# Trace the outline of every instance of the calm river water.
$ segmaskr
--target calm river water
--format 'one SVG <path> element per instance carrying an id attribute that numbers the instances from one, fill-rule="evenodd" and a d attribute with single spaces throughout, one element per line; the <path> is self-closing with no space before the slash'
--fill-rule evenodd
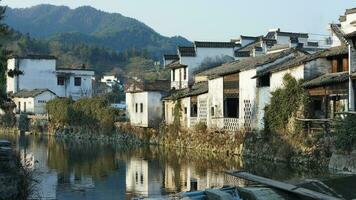
<path id="1" fill-rule="evenodd" d="M 40 136 L 14 136 L 0 135 L 0 139 L 9 139 L 15 144 L 27 166 L 35 171 L 38 181 L 36 197 L 42 199 L 77 200 L 88 199 L 92 200 L 129 199 L 136 197 L 159 197 L 183 191 L 191 191 L 214 187 L 220 187 L 224 185 L 236 185 L 243 186 L 245 182 L 228 176 L 223 173 L 224 170 L 245 170 L 263 176 L 285 181 L 296 182 L 308 178 L 313 178 L 327 181 L 336 176 L 325 171 L 320 171 L 293 169 L 286 165 L 280 165 L 263 162 L 254 162 L 242 161 L 237 158 L 222 158 L 209 154 L 196 153 L 183 150 L 165 149 L 151 146 L 141 147 L 129 147 L 124 144 L 107 145 L 96 143 L 80 143 L 58 140 L 52 137 Z M 342 190 L 348 198 L 353 198 L 355 177 L 350 179 L 351 188 L 347 189 L 339 183 L 334 186 L 337 190 Z M 332 185 L 338 181 L 330 181 Z"/>

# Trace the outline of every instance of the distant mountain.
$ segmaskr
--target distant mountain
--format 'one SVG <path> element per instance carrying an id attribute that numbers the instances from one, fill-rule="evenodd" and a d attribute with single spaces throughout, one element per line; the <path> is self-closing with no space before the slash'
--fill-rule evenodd
<path id="1" fill-rule="evenodd" d="M 127 17 L 117 13 L 107 13 L 88 6 L 85 6 L 74 9 L 65 6 L 39 5 L 28 8 L 15 8 L 17 9 L 8 8 L 6 14 L 5 23 L 16 30 L 24 34 L 28 34 L 32 37 L 70 44 L 77 44 L 82 43 L 101 46 L 119 51 L 130 50 L 139 50 L 146 49 L 152 55 L 157 58 L 164 52 L 174 52 L 177 45 L 188 45 L 192 44 L 187 39 L 178 36 L 169 38 L 161 35 L 145 24 L 135 19 Z"/>

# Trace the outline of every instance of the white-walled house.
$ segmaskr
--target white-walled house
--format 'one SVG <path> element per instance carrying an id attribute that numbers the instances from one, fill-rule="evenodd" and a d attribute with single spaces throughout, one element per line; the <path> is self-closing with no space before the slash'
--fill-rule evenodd
<path id="1" fill-rule="evenodd" d="M 260 92 L 257 86 L 257 81 L 253 78 L 259 68 L 262 69 L 293 58 L 303 53 L 295 49 L 289 49 L 287 50 L 270 54 L 247 58 L 237 61 L 230 62 L 223 65 L 200 73 L 196 75 L 196 81 L 209 81 L 208 104 L 208 115 L 207 126 L 210 128 L 218 128 L 233 132 L 242 129 L 247 130 L 247 131 L 261 127 L 260 122 L 262 117 L 257 117 L 263 114 L 264 105 L 268 102 L 269 96 L 269 91 Z"/>
<path id="2" fill-rule="evenodd" d="M 21 90 L 14 94 L 13 94 L 12 98 L 14 102 L 16 105 L 15 112 L 18 113 L 42 114 L 44 114 L 47 112 L 45 107 L 47 102 L 57 97 L 55 93 L 47 89 L 35 89 L 33 90 Z"/>
<path id="3" fill-rule="evenodd" d="M 92 97 L 92 78 L 94 75 L 94 71 L 87 69 L 69 69 L 66 68 L 56 69 L 56 57 L 45 55 L 29 55 L 27 56 L 13 56 L 8 59 L 7 64 L 7 93 L 16 93 L 21 90 L 33 90 L 39 88 L 45 88 L 50 90 L 60 97 L 70 97 L 75 100 L 84 97 Z"/>
<path id="4" fill-rule="evenodd" d="M 110 87 L 114 87 L 113 86 L 120 83 L 120 81 L 117 77 L 116 75 L 105 75 L 101 78 L 100 82 L 105 83 Z"/>
<path id="5" fill-rule="evenodd" d="M 69 97 L 73 99 L 73 100 L 77 100 L 84 97 L 92 97 L 93 92 L 92 85 L 92 78 L 94 75 L 94 71 L 85 69 L 66 69 L 62 68 L 64 69 L 57 69 L 56 72 L 57 81 L 57 86 L 55 92 L 58 96 L 63 97 Z"/>
<path id="6" fill-rule="evenodd" d="M 235 55 L 236 43 L 232 42 L 200 42 L 196 41 L 192 47 L 178 47 L 177 51 L 179 58 L 179 64 L 187 66 L 187 76 L 188 84 L 193 84 L 194 78 L 194 74 L 200 71 L 204 71 L 204 68 L 211 67 L 211 65 L 217 65 L 214 63 L 218 63 L 225 62 L 235 60 Z"/>
<path id="7" fill-rule="evenodd" d="M 206 124 L 207 118 L 207 104 L 208 82 L 206 81 L 204 82 L 196 83 L 188 88 L 182 89 L 177 91 L 171 92 L 171 94 L 163 98 L 164 105 L 165 123 L 169 125 L 173 123 L 175 119 L 176 113 L 175 114 L 177 102 L 179 102 L 181 107 L 179 109 L 181 117 L 180 120 L 180 124 L 182 128 L 193 128 L 199 121 Z"/>
<path id="8" fill-rule="evenodd" d="M 160 100 L 165 96 L 166 96 L 170 89 L 169 81 L 157 80 L 157 81 L 141 83 L 143 82 L 137 82 L 129 83 L 126 87 L 126 109 L 131 125 L 135 126 L 146 127 L 156 127 L 162 122 L 163 118 L 163 102 Z"/>
<path id="9" fill-rule="evenodd" d="M 165 54 L 163 57 L 163 66 L 165 67 L 170 64 L 176 61 L 179 61 L 180 58 L 179 57 L 177 54 Z"/>

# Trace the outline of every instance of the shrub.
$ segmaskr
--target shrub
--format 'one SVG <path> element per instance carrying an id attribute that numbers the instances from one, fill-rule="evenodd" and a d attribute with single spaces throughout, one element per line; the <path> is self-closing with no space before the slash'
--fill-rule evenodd
<path id="1" fill-rule="evenodd" d="M 81 99 L 75 102 L 67 98 L 58 98 L 47 102 L 46 108 L 49 114 L 51 122 L 57 125 L 62 126 L 68 125 L 81 126 L 85 126 L 94 129 L 101 129 L 106 132 L 113 130 L 114 126 L 115 118 L 115 110 L 112 108 L 110 108 L 106 101 L 102 98 L 89 98 Z"/>
<path id="2" fill-rule="evenodd" d="M 207 131 L 207 127 L 205 123 L 203 122 L 199 122 L 194 125 L 194 130 L 197 132 L 201 132 L 205 133 Z"/>
<path id="3" fill-rule="evenodd" d="M 356 115 L 352 114 L 348 114 L 345 118 L 338 118 L 334 126 L 336 134 L 336 139 L 335 144 L 337 149 L 345 151 L 351 152 L 355 146 L 356 142 Z"/>
<path id="4" fill-rule="evenodd" d="M 278 89 L 271 93 L 272 97 L 271 98 L 271 102 L 265 109 L 265 114 L 264 118 L 267 131 L 273 131 L 278 132 L 280 131 L 285 132 L 287 129 L 290 121 L 292 117 L 296 117 L 300 111 L 307 107 L 306 105 L 308 102 L 308 96 L 302 86 L 302 80 L 297 80 L 289 74 L 286 74 L 283 78 L 284 87 Z"/>

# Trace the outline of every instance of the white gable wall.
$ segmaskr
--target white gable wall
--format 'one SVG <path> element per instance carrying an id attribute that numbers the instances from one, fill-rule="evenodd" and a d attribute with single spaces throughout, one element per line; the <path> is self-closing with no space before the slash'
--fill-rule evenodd
<path id="1" fill-rule="evenodd" d="M 56 87 L 56 60 L 34 59 L 18 59 L 18 64 L 19 70 L 23 72 L 23 75 L 18 75 L 20 76 L 14 78 L 8 77 L 7 86 L 7 92 L 13 92 L 15 93 L 22 89 L 31 90 L 41 88 L 47 88 L 53 91 Z M 8 70 L 14 69 L 15 65 L 16 59 L 10 59 L 8 62 Z"/>
<path id="2" fill-rule="evenodd" d="M 354 13 L 346 15 L 346 21 L 342 22 L 341 23 L 341 28 L 346 34 L 351 33 L 355 31 L 356 31 L 356 13 Z"/>
<path id="3" fill-rule="evenodd" d="M 131 125 L 145 127 L 153 127 L 159 124 L 162 120 L 163 114 L 163 104 L 161 100 L 162 96 L 161 92 L 145 91 L 147 92 L 126 93 L 126 107 L 128 116 L 130 120 Z M 143 109 L 141 113 L 141 103 L 143 105 Z M 137 113 L 136 110 L 136 104 L 137 106 Z"/>
<path id="4" fill-rule="evenodd" d="M 161 92 L 147 92 L 147 97 L 148 99 L 146 105 L 144 103 L 144 108 L 147 107 L 148 111 L 148 123 L 149 127 L 153 127 L 157 126 L 162 122 L 163 114 L 163 103 L 161 100 L 163 96 Z"/>
<path id="5" fill-rule="evenodd" d="M 46 114 L 47 112 L 45 107 L 47 102 L 51 100 L 56 98 L 56 95 L 48 91 L 47 91 L 34 97 L 22 98 L 15 97 L 13 100 L 15 102 L 16 106 L 15 110 L 18 114 L 20 111 L 23 112 L 35 114 Z"/>
<path id="6" fill-rule="evenodd" d="M 252 127 L 254 123 L 254 121 L 248 121 L 247 118 L 250 119 L 256 119 L 256 114 L 257 116 L 256 109 L 256 102 L 255 104 L 256 98 L 257 89 L 256 86 L 256 79 L 252 79 L 252 77 L 256 75 L 256 69 L 251 69 L 244 71 L 240 72 L 239 89 L 240 93 L 239 102 L 240 124 L 241 122 L 240 127 L 244 127 L 245 123 L 250 123 Z"/>
<path id="7" fill-rule="evenodd" d="M 56 98 L 56 95 L 48 91 L 47 91 L 37 96 L 33 99 L 34 104 L 34 113 L 37 114 L 43 114 L 47 113 L 46 107 L 46 103 L 50 101 L 51 100 Z"/>
<path id="8" fill-rule="evenodd" d="M 147 105 L 148 99 L 148 92 L 139 92 L 137 93 L 126 93 L 126 105 L 128 116 L 130 120 L 131 125 L 139 126 L 144 127 L 148 127 L 148 109 Z M 143 105 L 143 110 L 141 113 L 141 102 Z M 136 104 L 137 106 L 137 111 L 136 108 Z"/>
<path id="9" fill-rule="evenodd" d="M 226 56 L 230 56 L 230 57 L 234 58 L 234 48 L 196 48 L 196 56 L 194 57 L 186 57 L 184 56 L 180 58 L 180 63 L 188 66 L 188 69 L 187 74 L 189 82 L 193 81 L 195 72 L 197 72 L 201 67 L 202 62 L 203 62 L 208 58 L 214 59 Z"/>
<path id="10" fill-rule="evenodd" d="M 224 115 L 223 108 L 224 103 L 223 90 L 223 77 L 218 77 L 220 78 L 213 79 L 208 81 L 208 85 L 209 89 L 208 94 L 207 119 L 208 117 L 207 124 L 208 128 L 222 128 L 224 127 L 223 120 Z M 212 113 L 212 108 L 214 108 L 214 113 Z"/>

